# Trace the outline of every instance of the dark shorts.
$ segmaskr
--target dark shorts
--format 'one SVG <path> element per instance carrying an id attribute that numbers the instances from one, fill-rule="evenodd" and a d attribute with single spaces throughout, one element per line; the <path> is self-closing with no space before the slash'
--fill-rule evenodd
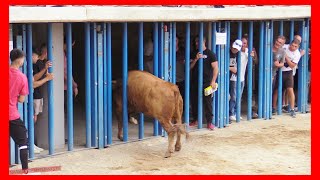
<path id="1" fill-rule="evenodd" d="M 293 88 L 294 86 L 294 81 L 293 74 L 292 70 L 290 71 L 283 71 L 282 74 L 282 84 L 283 90 L 289 88 Z M 276 77 L 276 81 L 274 85 L 275 85 L 275 89 L 278 89 L 278 74 Z"/>
<path id="2" fill-rule="evenodd" d="M 18 147 L 25 146 L 28 144 L 27 134 L 27 130 L 22 120 L 18 119 L 16 120 L 11 120 L 9 121 L 9 125 L 10 135 L 16 144 L 20 146 Z"/>

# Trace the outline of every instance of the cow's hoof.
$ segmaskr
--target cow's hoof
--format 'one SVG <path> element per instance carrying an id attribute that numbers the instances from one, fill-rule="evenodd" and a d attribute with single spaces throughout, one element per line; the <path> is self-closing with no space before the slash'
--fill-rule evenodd
<path id="1" fill-rule="evenodd" d="M 123 136 L 119 135 L 118 134 L 118 139 L 121 141 L 123 141 Z"/>
<path id="2" fill-rule="evenodd" d="M 129 121 L 131 123 L 137 125 L 138 123 L 137 119 L 136 119 L 133 117 L 131 117 Z"/>
<path id="3" fill-rule="evenodd" d="M 175 147 L 175 151 L 180 151 L 181 149 L 181 145 L 176 145 Z"/>
<path id="4" fill-rule="evenodd" d="M 164 157 L 167 158 L 171 157 L 171 155 L 172 153 L 168 151 L 166 152 Z"/>

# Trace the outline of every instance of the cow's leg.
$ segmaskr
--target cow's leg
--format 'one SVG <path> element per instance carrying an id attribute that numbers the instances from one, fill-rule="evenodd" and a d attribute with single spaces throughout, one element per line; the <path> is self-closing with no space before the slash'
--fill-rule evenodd
<path id="1" fill-rule="evenodd" d="M 176 127 L 177 129 L 177 138 L 175 146 L 175 151 L 180 151 L 181 149 L 181 134 L 180 127 Z M 180 125 L 178 124 L 178 126 L 182 126 Z M 174 126 L 176 126 L 175 124 Z"/>
<path id="2" fill-rule="evenodd" d="M 165 158 L 167 158 L 171 156 L 171 155 L 174 151 L 174 138 L 175 134 L 177 131 L 173 125 L 172 125 L 170 121 L 162 121 L 160 120 L 162 126 L 168 134 L 168 149 L 166 153 L 165 154 Z"/>
<path id="3" fill-rule="evenodd" d="M 116 115 L 118 122 L 118 134 L 117 136 L 119 140 L 123 141 L 123 123 L 122 116 L 122 112 L 119 112 L 119 110 L 116 114 Z"/>

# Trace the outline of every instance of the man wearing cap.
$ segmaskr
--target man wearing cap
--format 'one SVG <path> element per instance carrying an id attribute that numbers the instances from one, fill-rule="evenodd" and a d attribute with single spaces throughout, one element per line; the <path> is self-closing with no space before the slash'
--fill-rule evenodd
<path id="1" fill-rule="evenodd" d="M 236 58 L 237 54 L 242 48 L 242 41 L 238 39 L 234 41 L 231 48 L 230 49 L 230 61 L 229 70 L 231 71 L 230 76 L 231 74 L 229 90 L 230 95 L 229 108 L 229 124 L 233 123 L 232 122 L 230 122 L 236 120 L 235 116 L 236 108 L 236 88 L 237 70 L 237 62 Z M 241 92 L 243 91 L 244 83 L 244 78 L 243 81 L 241 79 Z"/>

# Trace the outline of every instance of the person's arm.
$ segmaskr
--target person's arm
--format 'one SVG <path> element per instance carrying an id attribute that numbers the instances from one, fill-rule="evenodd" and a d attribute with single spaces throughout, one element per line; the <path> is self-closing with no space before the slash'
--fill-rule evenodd
<path id="1" fill-rule="evenodd" d="M 285 59 L 286 63 L 288 64 L 290 68 L 294 68 L 295 67 L 297 63 L 296 63 L 292 61 L 286 56 Z M 300 60 L 300 57 L 299 58 Z"/>
<path id="2" fill-rule="evenodd" d="M 278 68 L 282 68 L 284 65 L 283 61 L 281 64 L 279 61 L 274 61 L 274 66 Z"/>
<path id="3" fill-rule="evenodd" d="M 18 98 L 18 102 L 23 103 L 25 100 L 25 96 L 24 95 L 20 95 Z"/>
<path id="4" fill-rule="evenodd" d="M 215 89 L 216 88 L 216 84 L 215 84 L 218 74 L 219 71 L 218 66 L 218 61 L 214 61 L 216 62 L 212 62 L 211 65 L 213 69 L 213 74 L 211 84 L 212 88 Z"/>
<path id="5" fill-rule="evenodd" d="M 202 55 L 202 54 L 198 52 L 193 60 L 192 62 L 191 60 L 190 69 L 194 69 L 193 68 L 198 60 L 199 60 Z"/>
<path id="6" fill-rule="evenodd" d="M 45 65 L 45 69 L 44 67 L 40 72 L 37 73 L 33 76 L 35 81 L 37 81 L 47 72 L 48 68 L 52 66 L 52 65 L 51 61 L 48 60 Z"/>
<path id="7" fill-rule="evenodd" d="M 251 55 L 253 60 L 254 64 L 258 64 L 259 62 L 258 58 L 257 53 L 255 50 L 255 48 L 253 48 L 253 49 L 250 55 Z"/>
<path id="8" fill-rule="evenodd" d="M 36 88 L 41 86 L 48 81 L 52 80 L 54 77 L 52 73 L 47 73 L 45 78 L 42 79 L 37 81 L 34 80 L 33 83 L 33 88 Z"/>
<path id="9" fill-rule="evenodd" d="M 236 74 L 237 72 L 237 68 L 235 66 L 231 66 L 230 68 L 229 66 L 229 70 L 233 73 Z"/>

